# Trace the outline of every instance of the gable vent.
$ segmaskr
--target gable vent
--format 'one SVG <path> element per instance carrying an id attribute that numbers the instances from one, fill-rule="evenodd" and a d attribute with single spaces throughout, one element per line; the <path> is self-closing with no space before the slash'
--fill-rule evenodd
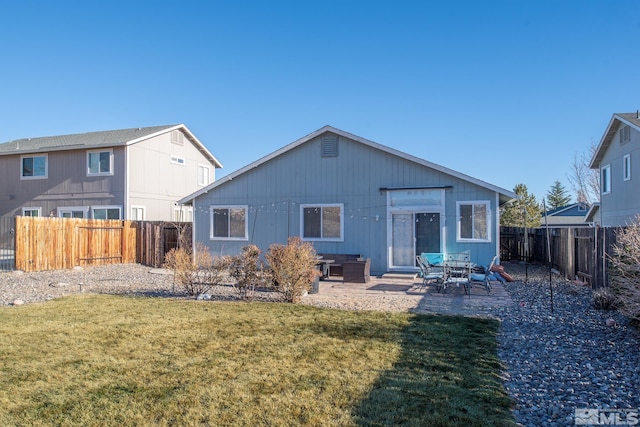
<path id="1" fill-rule="evenodd" d="M 337 136 L 323 136 L 321 142 L 321 157 L 338 157 L 338 143 Z"/>

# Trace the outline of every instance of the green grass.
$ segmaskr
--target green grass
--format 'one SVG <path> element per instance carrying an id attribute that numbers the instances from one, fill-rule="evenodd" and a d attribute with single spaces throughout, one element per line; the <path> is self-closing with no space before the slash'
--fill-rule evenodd
<path id="1" fill-rule="evenodd" d="M 400 425 L 431 426 L 515 426 L 509 410 L 510 402 L 499 380 L 500 363 L 496 355 L 497 321 L 457 317 L 329 310 L 288 304 L 198 302 L 96 295 L 69 296 L 46 303 L 0 309 L 0 426 L 224 426 L 282 426 L 303 425 L 385 426 Z"/>

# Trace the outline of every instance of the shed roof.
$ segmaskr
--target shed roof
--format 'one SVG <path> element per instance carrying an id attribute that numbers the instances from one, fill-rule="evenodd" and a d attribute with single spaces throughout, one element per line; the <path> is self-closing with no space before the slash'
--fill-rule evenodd
<path id="1" fill-rule="evenodd" d="M 344 131 L 328 125 L 327 125 L 297 140 L 222 178 L 192 194 L 180 200 L 179 203 L 184 204 L 190 203 L 194 199 L 203 194 L 279 156 L 327 132 L 333 133 L 346 138 L 393 155 L 416 163 L 435 170 L 475 184 L 481 187 L 489 189 L 498 193 L 501 205 L 518 196 L 515 193 L 442 166 L 397 150 L 372 141 Z"/>
<path id="2" fill-rule="evenodd" d="M 600 163 L 606 151 L 611 144 L 612 140 L 620 125 L 623 124 L 631 126 L 640 132 L 640 112 L 633 113 L 617 113 L 613 114 L 611 119 L 592 158 L 589 166 L 591 169 L 595 169 L 599 168 Z"/>
<path id="3" fill-rule="evenodd" d="M 222 168 L 221 164 L 184 124 L 137 128 L 101 131 L 64 135 L 19 139 L 0 144 L 0 156 L 5 155 L 26 154 L 44 152 L 110 147 L 131 145 L 146 139 L 175 130 L 182 130 L 187 137 L 217 168 Z"/>

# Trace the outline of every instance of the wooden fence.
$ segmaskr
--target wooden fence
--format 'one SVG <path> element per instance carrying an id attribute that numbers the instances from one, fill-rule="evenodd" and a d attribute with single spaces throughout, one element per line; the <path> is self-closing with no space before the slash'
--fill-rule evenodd
<path id="1" fill-rule="evenodd" d="M 159 222 L 140 221 L 136 223 L 137 234 L 136 245 L 136 259 L 138 263 L 151 266 L 158 268 L 163 266 L 165 256 L 171 249 L 188 247 L 191 245 L 192 227 L 192 223 L 180 222 Z"/>
<path id="2" fill-rule="evenodd" d="M 190 223 L 178 223 L 114 220 L 104 220 L 16 216 L 15 221 L 15 237 L 9 236 L 15 243 L 15 268 L 27 272 L 63 269 L 68 269 L 79 266 L 135 262 L 155 267 L 161 267 L 166 253 L 173 248 L 190 244 L 192 227 Z"/>
<path id="3" fill-rule="evenodd" d="M 510 227 L 501 227 L 500 257 L 502 261 L 513 260 L 542 263 L 558 270 L 566 279 L 577 279 L 590 283 L 594 288 L 608 285 L 607 258 L 615 241 L 615 228 L 550 228 L 547 232 L 545 228 L 530 229 Z"/>
<path id="4" fill-rule="evenodd" d="M 15 221 L 15 268 L 27 272 L 62 269 L 68 269 L 78 266 L 120 263 L 131 263 L 136 261 L 135 247 L 136 229 L 132 221 L 112 220 L 102 220 L 44 217 L 34 217 L 16 216 Z"/>

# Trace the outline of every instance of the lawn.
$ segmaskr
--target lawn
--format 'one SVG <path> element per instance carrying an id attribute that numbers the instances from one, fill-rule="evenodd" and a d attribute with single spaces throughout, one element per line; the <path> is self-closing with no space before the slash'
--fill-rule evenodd
<path id="1" fill-rule="evenodd" d="M 0 308 L 0 425 L 5 426 L 254 426 L 258 425 L 281 426 L 381 426 L 404 425 L 427 426 L 514 426 L 509 400 L 499 380 L 500 364 L 496 354 L 497 321 L 462 317 L 333 310 L 280 303 L 224 303 L 93 295 L 77 295 L 39 304 Z"/>

